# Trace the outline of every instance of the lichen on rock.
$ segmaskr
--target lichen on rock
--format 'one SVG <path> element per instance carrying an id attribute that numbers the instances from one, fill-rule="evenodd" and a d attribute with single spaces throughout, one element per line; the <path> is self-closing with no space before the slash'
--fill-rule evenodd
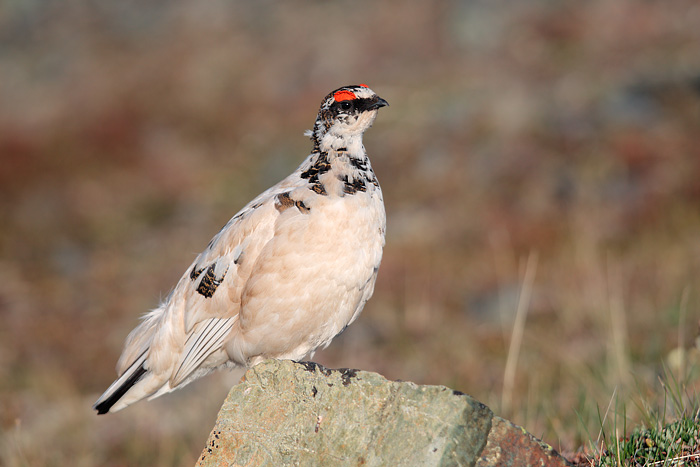
<path id="1" fill-rule="evenodd" d="M 563 466 L 568 464 L 556 452 L 516 426 L 494 415 L 489 408 L 469 396 L 442 386 L 423 386 L 408 382 L 390 381 L 376 373 L 347 369 L 332 370 L 310 362 L 299 363 L 288 361 L 269 360 L 249 369 L 242 382 L 231 389 L 197 466 L 273 466 L 296 465 L 371 466 L 528 465 Z"/>

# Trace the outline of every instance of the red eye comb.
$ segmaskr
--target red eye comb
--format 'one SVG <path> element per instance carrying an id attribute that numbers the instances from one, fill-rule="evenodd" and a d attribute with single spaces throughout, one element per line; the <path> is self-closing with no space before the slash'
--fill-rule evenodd
<path id="1" fill-rule="evenodd" d="M 336 102 L 339 102 L 347 100 L 353 100 L 357 98 L 357 97 L 353 92 L 346 90 L 341 90 L 336 92 L 333 96 Z"/>

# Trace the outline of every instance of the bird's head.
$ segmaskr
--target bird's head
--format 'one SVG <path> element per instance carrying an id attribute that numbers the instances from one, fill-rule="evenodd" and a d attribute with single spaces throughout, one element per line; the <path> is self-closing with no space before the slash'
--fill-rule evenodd
<path id="1" fill-rule="evenodd" d="M 337 144 L 343 144 L 348 139 L 355 139 L 362 136 L 363 132 L 371 126 L 377 114 L 378 109 L 388 105 L 387 101 L 380 97 L 365 84 L 342 87 L 329 93 L 322 102 L 313 130 L 306 133 L 311 137 L 316 147 L 324 146 L 333 147 Z"/>

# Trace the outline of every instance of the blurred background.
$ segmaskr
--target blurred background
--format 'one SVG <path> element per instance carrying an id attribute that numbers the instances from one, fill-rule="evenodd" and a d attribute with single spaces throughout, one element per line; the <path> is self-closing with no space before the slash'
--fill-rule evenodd
<path id="1" fill-rule="evenodd" d="M 145 310 L 155 307 L 220 227 L 250 199 L 294 170 L 312 149 L 303 131 L 312 127 L 321 98 L 340 85 L 365 83 L 390 102 L 364 140 L 384 192 L 388 219 L 387 242 L 375 294 L 358 321 L 313 360 L 330 367 L 354 367 L 417 383 L 446 385 L 470 394 L 563 452 L 572 452 L 597 439 L 601 414 L 623 400 L 629 427 L 640 420 L 637 408 L 663 397 L 658 377 L 666 368 L 695 390 L 699 309 L 700 224 L 700 4 L 694 0 L 646 1 L 359 1 L 314 2 L 55 1 L 5 1 L 0 12 L 0 465 L 192 465 L 201 451 L 224 398 L 241 373 L 212 374 L 179 392 L 99 418 L 90 406 L 113 379 L 123 340 Z"/>

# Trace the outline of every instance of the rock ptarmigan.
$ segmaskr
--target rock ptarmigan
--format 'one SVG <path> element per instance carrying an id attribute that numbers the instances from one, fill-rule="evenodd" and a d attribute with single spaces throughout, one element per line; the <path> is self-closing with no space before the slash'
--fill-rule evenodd
<path id="1" fill-rule="evenodd" d="M 313 129 L 307 133 L 313 143 L 313 151 L 293 173 L 252 200 L 229 221 L 187 269 L 170 295 L 129 334 L 117 366 L 118 377 L 92 407 L 100 414 L 117 411 L 144 398 L 151 399 L 174 390 L 220 367 L 252 366 L 268 358 L 298 360 L 329 344 L 334 337 L 355 320 L 372 294 L 383 250 L 386 222 L 382 193 L 363 144 L 363 132 L 372 125 L 379 108 L 389 104 L 364 84 L 341 87 L 327 95 L 323 101 Z"/>

